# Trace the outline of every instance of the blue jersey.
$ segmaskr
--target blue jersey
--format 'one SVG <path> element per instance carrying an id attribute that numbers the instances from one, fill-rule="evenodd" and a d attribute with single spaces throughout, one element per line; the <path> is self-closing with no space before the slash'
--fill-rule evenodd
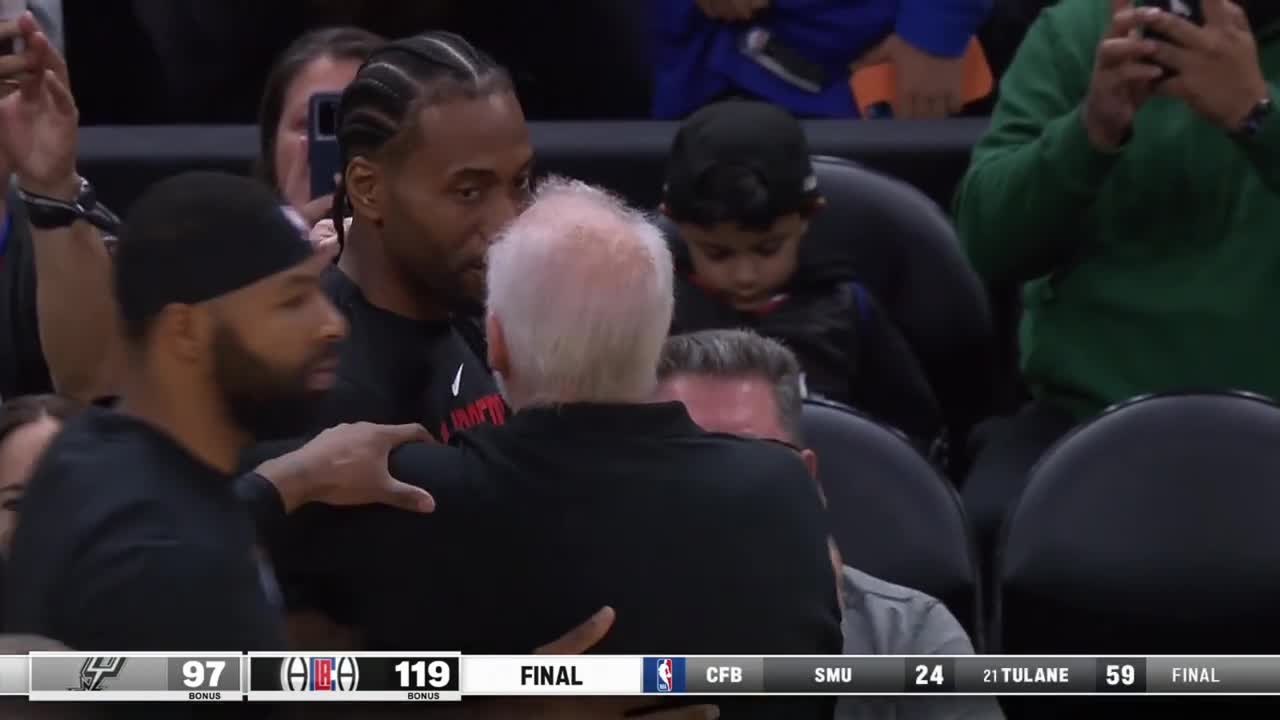
<path id="1" fill-rule="evenodd" d="M 655 76 L 653 113 L 657 118 L 678 119 L 730 90 L 742 90 L 806 116 L 847 117 L 858 115 L 848 82 L 850 65 L 892 32 L 926 52 L 945 57 L 960 57 L 991 8 L 992 0 L 771 0 L 769 8 L 747 23 L 728 23 L 707 18 L 692 0 L 650 0 L 656 14 Z M 749 32 L 760 29 L 824 70 L 826 84 L 816 93 L 785 81 L 742 51 Z"/>

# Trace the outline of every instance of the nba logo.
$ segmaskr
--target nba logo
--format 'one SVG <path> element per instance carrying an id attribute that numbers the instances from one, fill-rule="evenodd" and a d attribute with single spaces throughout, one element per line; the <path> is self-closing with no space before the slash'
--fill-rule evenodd
<path id="1" fill-rule="evenodd" d="M 658 657 L 660 658 L 645 658 L 644 675 L 644 691 L 648 693 L 681 693 L 685 692 L 684 683 L 685 658 Z"/>
<path id="2" fill-rule="evenodd" d="M 334 690 L 333 677 L 333 658 L 313 658 L 312 663 L 312 690 L 321 691 L 330 691 Z"/>

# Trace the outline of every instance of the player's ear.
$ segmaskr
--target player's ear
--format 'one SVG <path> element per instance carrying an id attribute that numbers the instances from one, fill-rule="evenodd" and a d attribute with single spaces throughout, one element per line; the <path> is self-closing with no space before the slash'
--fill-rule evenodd
<path id="1" fill-rule="evenodd" d="M 492 370 L 498 373 L 510 377 L 510 360 L 502 330 L 501 322 L 494 314 L 490 313 L 486 317 L 487 359 L 489 365 Z"/>

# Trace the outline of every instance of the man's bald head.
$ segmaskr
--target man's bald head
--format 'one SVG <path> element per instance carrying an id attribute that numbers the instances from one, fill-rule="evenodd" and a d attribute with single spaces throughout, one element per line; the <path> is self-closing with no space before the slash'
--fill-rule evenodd
<path id="1" fill-rule="evenodd" d="M 569 402 L 644 402 L 655 386 L 658 356 L 671 322 L 673 306 L 673 262 L 663 235 L 647 217 L 603 190 L 575 181 L 553 179 L 543 183 L 529 208 L 506 229 L 489 251 L 488 263 L 490 362 L 503 381 L 513 408 Z"/>

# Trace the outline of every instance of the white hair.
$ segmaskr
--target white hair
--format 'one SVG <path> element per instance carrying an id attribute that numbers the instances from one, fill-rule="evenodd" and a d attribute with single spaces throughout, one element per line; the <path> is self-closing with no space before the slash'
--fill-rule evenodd
<path id="1" fill-rule="evenodd" d="M 673 259 L 662 232 L 648 218 L 608 192 L 577 181 L 555 178 L 542 182 L 530 207 L 510 224 L 488 251 L 488 312 L 499 322 L 510 368 L 503 387 L 513 408 L 572 402 L 644 402 L 655 391 L 657 361 L 670 326 L 673 309 Z"/>

